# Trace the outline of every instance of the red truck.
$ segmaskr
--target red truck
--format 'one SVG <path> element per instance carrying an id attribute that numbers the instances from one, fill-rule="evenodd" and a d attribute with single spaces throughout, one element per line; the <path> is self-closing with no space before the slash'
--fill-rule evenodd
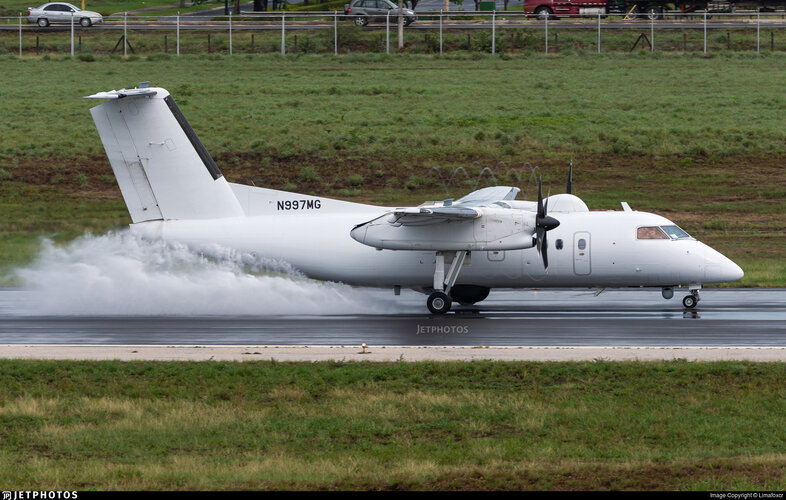
<path id="1" fill-rule="evenodd" d="M 623 14 L 634 13 L 642 17 L 655 20 L 662 18 L 668 6 L 683 13 L 695 12 L 700 10 L 714 13 L 725 12 L 734 12 L 738 4 L 750 5 L 761 11 L 774 11 L 765 5 L 784 5 L 783 0 L 762 0 L 753 2 L 742 0 L 737 2 L 728 0 L 700 0 L 681 3 L 657 0 L 525 0 L 524 7 L 524 13 L 533 14 L 542 20 L 547 16 L 551 19 L 563 17 L 594 17 L 612 14 Z"/>

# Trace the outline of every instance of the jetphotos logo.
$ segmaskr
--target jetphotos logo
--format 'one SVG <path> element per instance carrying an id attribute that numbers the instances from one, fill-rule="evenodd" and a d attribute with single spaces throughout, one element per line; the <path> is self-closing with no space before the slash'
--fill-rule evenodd
<path id="1" fill-rule="evenodd" d="M 53 500 L 57 499 L 70 500 L 77 499 L 78 495 L 76 491 L 3 491 L 2 496 L 2 500 Z"/>
<path id="2" fill-rule="evenodd" d="M 417 335 L 427 335 L 431 334 L 433 335 L 446 334 L 467 334 L 471 331 L 468 325 L 422 325 L 418 324 L 416 332 Z"/>

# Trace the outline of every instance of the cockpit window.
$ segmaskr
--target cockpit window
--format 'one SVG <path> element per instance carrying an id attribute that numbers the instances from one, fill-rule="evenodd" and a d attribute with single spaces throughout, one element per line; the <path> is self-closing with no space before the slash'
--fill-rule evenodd
<path id="1" fill-rule="evenodd" d="M 660 226 L 666 233 L 672 239 L 691 238 L 689 234 L 677 226 L 675 225 L 671 225 L 667 226 Z"/>
<path id="2" fill-rule="evenodd" d="M 639 227 L 637 230 L 637 239 L 668 239 L 668 237 L 660 228 L 656 226 L 650 227 Z"/>

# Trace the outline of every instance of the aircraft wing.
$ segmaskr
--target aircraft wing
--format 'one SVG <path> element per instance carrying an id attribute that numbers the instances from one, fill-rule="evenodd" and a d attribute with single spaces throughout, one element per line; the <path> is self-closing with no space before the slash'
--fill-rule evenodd
<path id="1" fill-rule="evenodd" d="M 399 208 L 391 212 L 390 224 L 398 225 L 419 225 L 446 221 L 451 220 L 469 220 L 478 218 L 482 216 L 481 211 L 473 208 L 452 206 L 434 206 L 432 207 L 421 207 Z"/>

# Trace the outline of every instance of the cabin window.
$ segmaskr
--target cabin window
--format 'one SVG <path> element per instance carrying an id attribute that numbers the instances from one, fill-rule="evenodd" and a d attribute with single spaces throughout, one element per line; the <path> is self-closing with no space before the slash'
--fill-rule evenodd
<path id="1" fill-rule="evenodd" d="M 581 250 L 585 250 L 586 248 L 586 240 L 582 238 L 578 240 L 578 249 Z"/>
<path id="2" fill-rule="evenodd" d="M 667 226 L 661 226 L 661 227 L 671 239 L 691 238 L 689 234 L 677 226 L 675 225 L 671 225 Z"/>
<path id="3" fill-rule="evenodd" d="M 563 240 L 561 239 L 557 239 L 556 242 L 556 249 L 559 250 L 563 249 Z"/>
<path id="4" fill-rule="evenodd" d="M 652 227 L 639 227 L 637 230 L 637 239 L 668 239 L 668 237 L 658 226 L 654 226 Z"/>

